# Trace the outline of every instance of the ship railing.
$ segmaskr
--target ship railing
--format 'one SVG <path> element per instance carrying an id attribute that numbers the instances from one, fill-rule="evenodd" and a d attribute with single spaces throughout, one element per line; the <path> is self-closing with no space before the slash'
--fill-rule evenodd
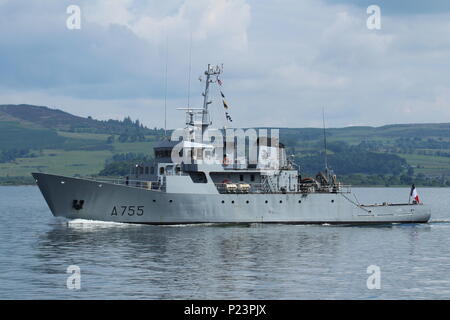
<path id="1" fill-rule="evenodd" d="M 299 186 L 299 191 L 302 193 L 351 193 L 351 185 L 346 185 L 340 184 L 333 186 L 323 186 L 318 188 L 314 185 L 308 184 L 302 184 L 300 185 Z"/>
<path id="2" fill-rule="evenodd" d="M 273 194 L 294 193 L 303 193 L 301 194 L 310 193 L 351 193 L 351 185 L 344 185 L 340 184 L 335 186 L 329 186 L 318 189 L 313 187 L 309 188 L 304 188 L 304 185 L 299 186 L 298 191 L 286 190 L 270 190 L 267 185 L 267 183 L 235 183 L 232 182 L 228 183 L 214 183 L 219 193 L 243 194 L 250 193 L 269 193 Z"/>
<path id="3" fill-rule="evenodd" d="M 151 190 L 160 191 L 164 188 L 163 187 L 160 181 L 153 181 L 139 180 L 127 179 L 122 177 L 116 178 L 105 178 L 103 177 L 99 179 L 95 179 L 96 182 L 110 183 L 113 184 L 139 188 Z"/>

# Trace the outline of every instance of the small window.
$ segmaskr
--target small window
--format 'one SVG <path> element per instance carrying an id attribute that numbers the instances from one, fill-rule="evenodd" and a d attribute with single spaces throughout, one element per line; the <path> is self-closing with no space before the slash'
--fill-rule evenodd
<path id="1" fill-rule="evenodd" d="M 155 170 L 156 169 L 152 166 L 150 169 L 150 173 L 153 174 L 154 174 Z"/>
<path id="2" fill-rule="evenodd" d="M 164 167 L 160 167 L 160 175 L 163 175 L 165 170 Z"/>
<path id="3" fill-rule="evenodd" d="M 241 173 L 240 177 L 240 181 L 244 181 L 244 177 Z"/>
<path id="4" fill-rule="evenodd" d="M 252 174 L 251 176 L 251 180 L 252 182 L 255 181 L 255 175 Z"/>
<path id="5" fill-rule="evenodd" d="M 149 174 L 149 168 L 147 165 L 145 168 L 145 174 Z"/>
<path id="6" fill-rule="evenodd" d="M 207 183 L 207 178 L 204 172 L 190 172 L 189 175 L 193 182 L 196 183 Z"/>

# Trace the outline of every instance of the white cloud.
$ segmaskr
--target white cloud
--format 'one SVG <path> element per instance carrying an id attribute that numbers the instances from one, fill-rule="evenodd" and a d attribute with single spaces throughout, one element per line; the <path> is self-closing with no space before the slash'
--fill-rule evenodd
<path id="1" fill-rule="evenodd" d="M 142 5 L 142 1 L 134 0 L 120 0 L 114 1 L 99 0 L 86 3 L 86 17 L 89 22 L 97 23 L 105 27 L 115 24 L 126 26 L 138 36 L 156 45 L 164 43 L 167 35 L 173 41 L 186 40 L 186 32 L 192 32 L 193 40 L 207 42 L 211 44 L 225 43 L 231 48 L 240 49 L 246 47 L 247 43 L 246 31 L 250 21 L 250 6 L 243 0 L 188 0 L 181 3 L 175 12 L 167 15 L 149 14 L 149 9 Z M 137 10 L 138 2 L 142 6 Z"/>
<path id="2" fill-rule="evenodd" d="M 117 114 L 137 116 L 151 126 L 161 124 L 161 102 L 164 96 L 164 72 L 166 35 L 169 49 L 169 88 L 168 97 L 170 108 L 184 106 L 187 94 L 189 39 L 192 31 L 192 67 L 191 102 L 200 104 L 202 87 L 195 80 L 208 63 L 225 63 L 224 89 L 235 126 L 295 126 L 320 125 L 322 106 L 326 107 L 329 126 L 352 124 L 380 125 L 385 123 L 426 121 L 435 122 L 449 121 L 450 74 L 444 72 L 450 57 L 450 13 L 428 10 L 428 14 L 418 14 L 384 15 L 382 6 L 382 27 L 380 31 L 366 29 L 367 9 L 351 1 L 289 0 L 267 2 L 256 0 L 182 0 L 160 1 L 125 0 L 79 0 L 83 19 L 81 31 L 70 32 L 65 29 L 65 7 L 73 1 L 51 0 L 45 3 L 26 0 L 0 0 L 0 48 L 2 55 L 0 66 L 5 76 L 0 79 L 0 103 L 21 102 L 57 105 L 72 112 L 91 111 L 94 117 Z M 183 116 L 174 112 L 170 121 L 174 126 L 183 123 Z M 215 110 L 219 118 L 222 111 L 218 103 Z"/>

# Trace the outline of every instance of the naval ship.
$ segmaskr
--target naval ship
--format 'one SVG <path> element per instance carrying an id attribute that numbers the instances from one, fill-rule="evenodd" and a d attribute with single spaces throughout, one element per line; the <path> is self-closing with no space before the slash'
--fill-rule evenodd
<path id="1" fill-rule="evenodd" d="M 245 132 L 240 144 L 238 135 L 228 134 L 232 130 L 224 128 L 213 131 L 209 112 L 211 87 L 221 85 L 220 75 L 224 67 L 208 65 L 204 74 L 205 88 L 203 94 L 203 108 L 179 108 L 186 111 L 185 127 L 175 135 L 175 129 L 170 139 L 166 138 L 154 145 L 154 161 L 147 163 L 137 163 L 127 176 L 115 179 L 71 177 L 44 173 L 32 173 L 53 215 L 73 219 L 83 219 L 142 224 L 186 224 L 209 223 L 217 224 L 252 223 L 335 224 L 426 223 L 430 218 L 430 210 L 424 204 L 414 200 L 407 203 L 395 203 L 361 204 L 354 195 L 350 187 L 339 182 L 333 172 L 326 167 L 314 177 L 301 177 L 301 166 L 296 165 L 286 154 L 285 146 L 280 142 L 276 134 Z M 232 120 L 227 111 L 227 120 Z M 243 140 L 245 145 L 238 150 Z M 228 108 L 224 100 L 223 105 Z"/>

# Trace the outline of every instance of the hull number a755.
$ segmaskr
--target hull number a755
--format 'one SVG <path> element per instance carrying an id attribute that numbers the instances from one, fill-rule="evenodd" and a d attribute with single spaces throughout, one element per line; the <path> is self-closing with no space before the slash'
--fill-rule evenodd
<path id="1" fill-rule="evenodd" d="M 144 206 L 114 206 L 111 213 L 111 216 L 126 216 L 124 215 L 132 216 L 136 215 L 141 217 L 144 213 Z"/>

